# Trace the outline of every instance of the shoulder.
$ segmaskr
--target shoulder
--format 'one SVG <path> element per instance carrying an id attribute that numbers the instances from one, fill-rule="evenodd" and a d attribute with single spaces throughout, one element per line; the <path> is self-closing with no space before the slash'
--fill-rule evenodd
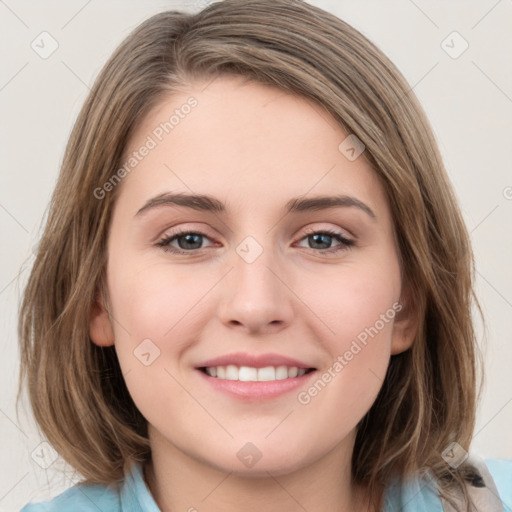
<path id="1" fill-rule="evenodd" d="M 467 459 L 466 470 L 466 489 L 477 512 L 509 511 L 512 497 L 512 460 L 496 459 L 485 459 L 479 455 L 473 452 Z M 444 508 L 445 512 L 454 512 L 462 508 L 462 496 L 458 496 L 455 500 L 459 507 L 453 508 L 447 504 Z"/>
<path id="2" fill-rule="evenodd" d="M 500 498 L 502 502 L 507 503 L 510 507 L 512 504 L 512 459 L 507 460 L 505 459 L 485 459 L 486 465 L 493 479 Z"/>
<path id="3" fill-rule="evenodd" d="M 469 465 L 476 470 L 466 484 L 468 493 L 479 512 L 502 511 L 512 511 L 512 460 L 498 459 L 486 459 L 473 452 L 468 459 Z M 422 475 L 412 475 L 403 481 L 398 479 L 392 479 L 386 493 L 384 512 L 394 512 L 398 510 L 405 512 L 418 512 L 422 511 L 435 512 L 455 512 L 462 509 L 462 496 L 458 493 L 451 497 L 457 506 L 453 507 L 446 499 L 441 496 L 437 483 L 430 474 L 426 473 Z"/>
<path id="4" fill-rule="evenodd" d="M 82 512 L 96 512 L 99 510 L 113 512 L 121 511 L 119 495 L 115 490 L 106 486 L 96 485 L 77 484 L 50 500 L 36 503 L 30 502 L 23 507 L 20 512 L 75 512 L 79 510 Z"/>

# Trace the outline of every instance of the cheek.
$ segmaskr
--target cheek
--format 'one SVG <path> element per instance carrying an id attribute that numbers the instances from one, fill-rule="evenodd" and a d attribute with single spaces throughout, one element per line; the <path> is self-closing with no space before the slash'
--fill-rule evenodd
<path id="1" fill-rule="evenodd" d="M 347 276 L 334 291 L 332 287 L 330 293 L 321 295 L 327 324 L 332 331 L 322 339 L 324 347 L 329 355 L 315 380 L 297 396 L 297 400 L 304 409 L 304 414 L 311 414 L 318 418 L 329 418 L 330 425 L 326 430 L 326 438 L 335 438 L 341 429 L 346 433 L 355 426 L 371 407 L 382 386 L 389 363 L 394 319 L 400 308 L 397 300 L 396 287 L 380 273 L 380 279 L 366 279 Z"/>
<path id="2" fill-rule="evenodd" d="M 116 351 L 124 374 L 133 369 L 132 380 L 139 377 L 143 380 L 137 384 L 147 400 L 149 390 L 143 389 L 155 385 L 158 379 L 162 379 L 162 386 L 169 388 L 170 376 L 165 370 L 174 374 L 181 371 L 182 356 L 191 345 L 191 340 L 199 339 L 204 322 L 212 313 L 211 304 L 208 300 L 208 291 L 215 286 L 219 278 L 207 270 L 190 272 L 158 262 L 154 263 L 145 261 L 144 265 L 128 267 L 126 263 L 112 269 L 110 286 L 113 291 L 112 300 L 116 307 L 113 313 L 115 318 L 114 329 L 116 341 Z M 143 366 L 148 359 L 153 362 L 147 367 Z M 145 379 L 148 374 L 152 375 L 150 380 Z"/>
<path id="3" fill-rule="evenodd" d="M 172 269 L 161 263 L 147 263 L 141 268 L 118 268 L 114 270 L 111 287 L 116 293 L 115 301 L 117 315 L 125 320 L 128 332 L 149 337 L 149 333 L 160 339 L 174 329 L 179 320 L 192 312 L 199 304 L 202 296 L 215 281 L 211 275 L 195 273 L 192 279 L 189 272 Z"/>
<path id="4" fill-rule="evenodd" d="M 385 265 L 376 258 L 366 265 L 346 266 L 326 280 L 315 280 L 310 283 L 307 303 L 324 324 L 322 341 L 324 348 L 329 355 L 319 376 L 322 382 L 318 382 L 314 389 L 305 390 L 304 403 L 321 391 L 323 398 L 317 401 L 317 407 L 332 407 L 335 403 L 343 404 L 345 413 L 350 410 L 355 418 L 365 413 L 375 398 L 382 384 L 388 367 L 391 349 L 394 319 L 401 307 L 398 301 L 400 296 L 400 274 L 397 262 L 392 259 Z"/>
<path id="5" fill-rule="evenodd" d="M 322 320 L 328 334 L 326 339 L 331 347 L 341 351 L 353 340 L 359 337 L 363 341 L 369 330 L 382 340 L 391 337 L 392 327 L 392 321 L 396 313 L 396 304 L 400 295 L 400 285 L 399 268 L 371 263 L 367 265 L 349 265 L 342 267 L 335 273 L 331 273 L 327 279 L 316 279 L 308 282 L 307 292 L 304 290 L 308 305 L 317 317 Z M 375 334 L 375 326 L 379 334 Z"/>
<path id="6" fill-rule="evenodd" d="M 194 330 L 199 328 L 194 316 L 200 315 L 201 307 L 200 299 L 213 284 L 211 275 L 205 277 L 206 283 L 199 277 L 192 279 L 184 272 L 180 272 L 158 263 L 149 263 L 138 269 L 137 265 L 112 268 L 111 277 L 111 288 L 116 291 L 111 300 L 116 307 L 114 312 L 115 322 L 116 352 L 128 390 L 139 411 L 149 420 L 153 420 L 165 411 L 166 416 L 174 414 L 169 409 L 169 397 L 172 397 L 173 408 L 177 411 L 182 410 L 190 401 L 190 397 L 179 383 L 182 381 L 178 365 L 182 354 L 187 348 L 194 335 Z"/>

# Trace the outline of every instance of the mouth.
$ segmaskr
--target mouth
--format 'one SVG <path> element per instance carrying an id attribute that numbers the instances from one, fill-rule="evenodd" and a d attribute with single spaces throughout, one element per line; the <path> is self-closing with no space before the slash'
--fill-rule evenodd
<path id="1" fill-rule="evenodd" d="M 214 391 L 238 400 L 256 403 L 286 395 L 290 396 L 292 391 L 307 385 L 316 373 L 317 368 L 311 366 L 304 361 L 280 354 L 274 353 L 256 353 L 236 352 L 201 361 L 195 368 L 202 381 Z"/>
<path id="2" fill-rule="evenodd" d="M 278 381 L 290 379 L 294 379 L 315 371 L 315 368 L 306 368 L 294 366 L 281 365 L 277 366 L 253 367 L 249 366 L 240 366 L 229 364 L 231 365 L 207 366 L 198 368 L 201 372 L 210 377 L 217 379 L 233 381 L 248 382 L 265 382 Z"/>

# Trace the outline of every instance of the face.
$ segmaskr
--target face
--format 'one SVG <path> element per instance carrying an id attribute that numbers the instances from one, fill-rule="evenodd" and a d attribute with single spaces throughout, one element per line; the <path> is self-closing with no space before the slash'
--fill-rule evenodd
<path id="1" fill-rule="evenodd" d="M 107 280 L 110 303 L 110 320 L 104 309 L 95 308 L 91 315 L 90 338 L 99 345 L 114 344 L 132 400 L 148 422 L 152 445 L 222 470 L 252 475 L 281 474 L 308 466 L 330 455 L 352 448 L 357 423 L 371 407 L 382 384 L 391 354 L 408 349 L 414 336 L 406 306 L 400 303 L 403 292 L 390 212 L 383 189 L 364 157 L 350 150 L 352 140 L 318 104 L 241 78 L 223 77 L 209 84 L 201 82 L 163 101 L 137 127 L 126 151 L 126 161 L 137 151 L 136 164 L 122 180 L 109 232 Z M 212 201 L 186 200 L 191 194 L 211 197 Z M 338 198 L 329 204 L 313 201 L 322 197 Z M 174 203 L 169 194 L 183 194 Z"/>

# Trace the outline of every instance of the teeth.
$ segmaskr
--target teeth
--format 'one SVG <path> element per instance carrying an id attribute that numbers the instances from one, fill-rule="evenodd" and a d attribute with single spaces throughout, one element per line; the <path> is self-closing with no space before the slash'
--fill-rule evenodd
<path id="1" fill-rule="evenodd" d="M 276 369 L 276 379 L 278 380 L 282 380 L 288 378 L 288 371 L 286 366 L 278 366 Z"/>
<path id="2" fill-rule="evenodd" d="M 238 367 L 235 365 L 226 365 L 228 366 L 206 367 L 206 372 L 209 376 L 227 380 L 237 380 L 246 382 L 255 381 L 268 381 L 281 380 L 289 378 L 300 377 L 306 373 L 306 369 L 295 367 L 279 366 L 275 367 L 271 366 L 260 368 L 247 367 L 247 366 Z"/>
<path id="3" fill-rule="evenodd" d="M 234 365 L 228 365 L 227 367 L 226 365 L 226 370 L 225 379 L 230 380 L 239 380 L 239 373 L 238 368 Z"/>
<path id="4" fill-rule="evenodd" d="M 258 371 L 256 368 L 246 367 L 241 367 L 238 371 L 238 380 L 243 381 L 257 381 L 258 379 Z"/>
<path id="5" fill-rule="evenodd" d="M 275 372 L 275 368 L 271 366 L 267 367 L 261 368 L 259 368 L 257 372 L 257 380 L 260 381 L 272 381 L 276 379 Z"/>

